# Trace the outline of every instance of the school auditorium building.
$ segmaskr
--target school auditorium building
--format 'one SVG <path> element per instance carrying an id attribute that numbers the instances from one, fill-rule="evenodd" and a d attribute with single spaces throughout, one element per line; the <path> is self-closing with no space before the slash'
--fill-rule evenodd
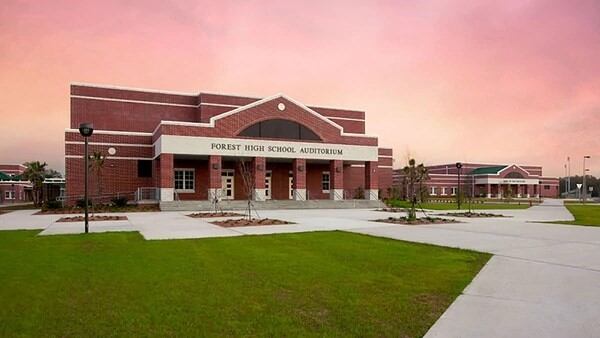
<path id="1" fill-rule="evenodd" d="M 461 176 L 460 185 L 463 192 L 468 196 L 492 198 L 507 198 L 558 197 L 559 191 L 559 179 L 555 177 L 544 177 L 541 166 L 509 164 L 460 163 L 462 166 L 460 170 Z M 457 194 L 459 182 L 459 170 L 454 162 L 449 164 L 427 166 L 429 179 L 424 184 L 430 197 L 451 197 Z M 404 176 L 401 170 L 395 170 L 393 179 L 395 185 L 402 185 Z"/>
<path id="2" fill-rule="evenodd" d="M 251 175 L 242 175 L 241 160 L 251 174 L 253 199 L 257 201 L 278 200 L 330 200 L 358 199 L 377 200 L 392 186 L 392 149 L 379 147 L 378 137 L 365 135 L 365 111 L 308 106 L 282 94 L 263 98 L 207 93 L 184 93 L 88 84 L 71 84 L 71 125 L 65 132 L 66 196 L 71 202 L 83 195 L 83 165 L 84 141 L 78 130 L 80 123 L 91 122 L 95 131 L 89 139 L 89 153 L 100 152 L 107 156 L 101 175 L 102 194 L 133 194 L 140 191 L 156 190 L 159 201 L 187 200 L 210 201 L 216 198 L 223 200 L 246 200 L 244 179 Z M 96 180 L 93 173 L 89 180 L 91 194 L 97 191 Z"/>

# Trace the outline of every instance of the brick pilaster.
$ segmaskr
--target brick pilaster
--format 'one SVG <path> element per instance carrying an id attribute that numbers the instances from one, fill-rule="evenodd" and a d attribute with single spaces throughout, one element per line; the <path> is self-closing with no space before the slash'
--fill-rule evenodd
<path id="1" fill-rule="evenodd" d="M 337 200 L 344 199 L 344 193 L 343 164 L 343 160 L 330 160 L 330 199 Z"/>
<path id="2" fill-rule="evenodd" d="M 294 193 L 293 200 L 306 200 L 306 159 L 294 159 L 292 163 L 293 187 Z"/>

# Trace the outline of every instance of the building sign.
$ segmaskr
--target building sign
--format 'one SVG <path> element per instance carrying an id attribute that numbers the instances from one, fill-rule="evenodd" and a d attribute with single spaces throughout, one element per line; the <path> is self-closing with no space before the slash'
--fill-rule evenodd
<path id="1" fill-rule="evenodd" d="M 534 179 L 514 178 L 477 178 L 475 184 L 496 184 L 519 185 L 535 185 L 539 184 L 539 179 Z"/>
<path id="2" fill-rule="evenodd" d="M 302 142 L 241 139 L 217 138 L 168 135 L 162 135 L 155 144 L 155 156 L 163 153 L 193 155 L 214 155 L 250 157 L 285 158 L 299 158 L 310 159 L 372 161 L 378 161 L 378 146 L 367 146 Z"/>

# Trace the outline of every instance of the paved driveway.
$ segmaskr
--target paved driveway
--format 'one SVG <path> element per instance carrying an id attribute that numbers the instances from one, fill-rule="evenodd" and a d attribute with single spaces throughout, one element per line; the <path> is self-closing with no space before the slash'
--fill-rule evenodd
<path id="1" fill-rule="evenodd" d="M 383 237 L 469 249 L 493 253 L 493 257 L 472 282 L 427 333 L 428 337 L 600 337 L 600 262 L 600 228 L 538 223 L 534 221 L 571 220 L 572 216 L 560 201 L 548 200 L 541 205 L 524 210 L 499 210 L 490 212 L 511 216 L 506 218 L 464 220 L 456 224 L 416 226 L 389 225 L 370 221 L 379 218 L 384 218 L 392 214 L 370 210 L 273 210 L 259 211 L 261 217 L 277 218 L 295 222 L 291 225 L 236 228 L 225 229 L 208 223 L 206 219 L 194 219 L 186 216 L 187 212 L 127 213 L 128 221 L 90 223 L 93 232 L 112 231 L 138 231 L 147 239 L 195 238 L 328 230 L 342 230 Z M 42 229 L 42 235 L 82 232 L 83 223 L 54 223 L 60 216 L 32 216 L 33 211 L 23 210 L 0 215 L 0 229 Z"/>

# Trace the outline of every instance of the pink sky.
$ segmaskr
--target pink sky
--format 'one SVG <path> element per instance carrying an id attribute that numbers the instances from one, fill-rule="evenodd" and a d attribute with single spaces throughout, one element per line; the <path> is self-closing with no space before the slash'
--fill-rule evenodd
<path id="1" fill-rule="evenodd" d="M 296 1 L 181 1 L 177 2 L 151 1 L 19 1 L 3 0 L 0 9 L 0 162 L 47 161 L 52 167 L 64 170 L 64 130 L 69 124 L 69 82 L 85 82 L 192 92 L 207 91 L 265 97 L 280 92 L 308 104 L 361 109 L 367 111 L 367 133 L 380 136 L 380 145 L 394 147 L 396 167 L 403 165 L 409 153 L 422 163 L 433 164 L 458 160 L 499 163 L 541 164 L 548 175 L 563 175 L 566 156 L 572 156 L 572 174 L 581 173 L 583 154 L 593 155 L 590 164 L 593 175 L 600 175 L 600 1 L 582 1 Z"/>

